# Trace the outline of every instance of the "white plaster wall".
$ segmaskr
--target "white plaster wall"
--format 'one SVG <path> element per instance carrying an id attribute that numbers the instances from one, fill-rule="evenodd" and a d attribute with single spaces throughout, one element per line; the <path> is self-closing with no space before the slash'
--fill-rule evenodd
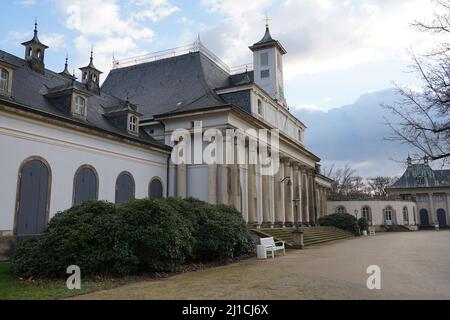
<path id="1" fill-rule="evenodd" d="M 96 168 L 99 178 L 99 199 L 114 202 L 116 180 L 121 171 L 128 171 L 133 175 L 136 186 L 136 198 L 144 198 L 148 196 L 148 186 L 152 177 L 158 177 L 162 180 L 165 195 L 166 179 L 166 155 L 110 140 L 95 137 L 72 130 L 64 129 L 4 113 L 0 113 L 0 168 L 1 172 L 0 187 L 0 230 L 13 230 L 18 171 L 22 161 L 31 156 L 39 156 L 43 158 L 49 163 L 52 175 L 50 211 L 50 218 L 58 211 L 67 209 L 72 206 L 73 187 L 74 174 L 81 165 L 88 164 Z"/>
<path id="2" fill-rule="evenodd" d="M 409 225 L 415 225 L 414 220 L 414 207 L 416 212 L 416 221 L 417 219 L 417 210 L 415 202 L 409 201 L 379 201 L 369 200 L 367 201 L 328 201 L 327 204 L 328 214 L 335 213 L 337 208 L 340 206 L 344 206 L 349 214 L 355 215 L 355 210 L 358 210 L 358 218 L 362 217 L 362 209 L 366 206 L 370 207 L 372 215 L 372 221 L 373 225 L 383 225 L 384 221 L 383 210 L 390 206 L 394 211 L 396 215 L 396 220 L 398 225 L 403 225 L 406 223 L 403 219 L 403 208 L 406 206 L 408 209 Z"/>
<path id="3" fill-rule="evenodd" d="M 199 166 L 192 165 L 187 167 L 187 196 L 196 198 L 203 201 L 208 202 L 209 200 L 209 170 L 208 166 L 203 165 Z"/>

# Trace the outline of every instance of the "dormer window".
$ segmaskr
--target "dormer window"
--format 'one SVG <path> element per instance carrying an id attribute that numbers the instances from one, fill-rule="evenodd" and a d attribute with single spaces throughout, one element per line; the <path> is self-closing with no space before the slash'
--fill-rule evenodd
<path id="1" fill-rule="evenodd" d="M 264 115 L 263 114 L 263 108 L 262 101 L 263 100 L 259 99 L 257 101 L 257 111 L 260 116 Z"/>
<path id="2" fill-rule="evenodd" d="M 303 133 L 301 129 L 299 129 L 298 132 L 298 140 L 301 142 L 303 139 Z"/>
<path id="3" fill-rule="evenodd" d="M 76 96 L 75 99 L 75 104 L 73 110 L 73 114 L 78 116 L 85 117 L 87 113 L 86 112 L 86 100 L 85 98 L 80 96 Z"/>
<path id="4" fill-rule="evenodd" d="M 138 132 L 138 117 L 134 115 L 130 114 L 128 118 L 128 130 L 130 133 L 137 134 Z"/>
<path id="5" fill-rule="evenodd" d="M 417 185 L 423 185 L 425 184 L 424 179 L 424 177 L 422 176 L 417 176 L 416 179 Z"/>
<path id="6" fill-rule="evenodd" d="M 9 80 L 10 72 L 3 68 L 0 68 L 0 91 L 7 92 L 5 93 L 9 92 Z"/>

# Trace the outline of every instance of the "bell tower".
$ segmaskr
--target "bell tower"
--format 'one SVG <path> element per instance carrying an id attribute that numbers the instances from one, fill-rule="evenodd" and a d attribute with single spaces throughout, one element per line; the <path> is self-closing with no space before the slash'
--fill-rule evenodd
<path id="1" fill-rule="evenodd" d="M 28 41 L 21 44 L 25 46 L 25 59 L 29 64 L 32 69 L 37 72 L 44 74 L 45 72 L 45 50 L 49 48 L 45 44 L 41 43 L 38 37 L 38 25 L 36 19 L 35 23 L 34 36 L 30 41 Z"/>
<path id="2" fill-rule="evenodd" d="M 95 67 L 93 63 L 93 50 L 91 50 L 91 54 L 90 61 L 89 65 L 80 69 L 82 73 L 82 81 L 86 86 L 88 90 L 98 94 L 100 93 L 100 75 L 103 73 Z"/>
<path id="3" fill-rule="evenodd" d="M 265 90 L 271 97 L 287 108 L 284 92 L 283 60 L 283 57 L 287 52 L 281 44 L 280 42 L 272 38 L 269 28 L 268 18 L 266 18 L 266 30 L 263 38 L 258 42 L 249 47 L 253 53 L 254 75 L 255 83 Z"/>

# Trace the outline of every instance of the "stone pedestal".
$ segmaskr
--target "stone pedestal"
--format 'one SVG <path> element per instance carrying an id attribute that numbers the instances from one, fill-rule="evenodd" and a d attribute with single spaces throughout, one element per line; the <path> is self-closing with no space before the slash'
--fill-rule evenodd
<path id="1" fill-rule="evenodd" d="M 292 232 L 293 238 L 293 247 L 296 249 L 303 249 L 304 247 L 304 240 L 303 242 L 304 237 L 304 233 L 300 230 L 296 230 Z"/>

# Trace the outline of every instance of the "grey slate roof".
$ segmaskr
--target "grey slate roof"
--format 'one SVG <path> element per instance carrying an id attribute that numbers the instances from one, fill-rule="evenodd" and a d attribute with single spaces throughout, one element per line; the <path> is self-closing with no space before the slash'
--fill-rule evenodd
<path id="1" fill-rule="evenodd" d="M 214 92 L 215 88 L 224 87 L 230 85 L 229 74 L 200 52 L 193 52 L 187 54 L 119 69 L 112 70 L 102 85 L 102 91 L 111 93 L 123 99 L 128 95 L 132 103 L 138 106 L 138 111 L 142 114 L 144 119 L 150 119 L 154 116 L 158 115 L 191 111 L 218 106 L 223 106 L 228 103 Z"/>
<path id="2" fill-rule="evenodd" d="M 409 166 L 401 178 L 391 185 L 388 189 L 399 189 L 418 188 L 441 187 L 450 187 L 450 170 L 434 170 L 427 164 L 414 164 Z M 423 184 L 419 184 L 421 178 L 423 178 Z"/>
<path id="3" fill-rule="evenodd" d="M 49 93 L 64 90 L 68 90 L 75 88 L 88 94 L 88 92 L 84 84 L 67 78 L 53 71 L 46 70 L 44 75 L 36 72 L 31 69 L 26 61 L 1 50 L 0 51 L 0 60 L 15 67 L 13 76 L 12 91 L 12 97 L 0 96 L 0 101 L 4 101 L 18 108 L 20 107 L 34 112 L 43 113 L 56 118 L 117 135 L 157 147 L 169 150 L 170 147 L 163 145 L 155 140 L 141 129 L 139 137 L 130 134 L 124 130 L 117 127 L 104 116 L 106 110 L 119 106 L 123 106 L 126 102 L 111 95 L 102 92 L 99 96 L 91 93 L 88 102 L 88 112 L 86 121 L 71 116 L 65 113 L 59 108 L 55 106 L 53 101 L 45 96 Z"/>
<path id="4" fill-rule="evenodd" d="M 277 46 L 282 53 L 286 55 L 287 52 L 280 42 L 272 38 L 271 34 L 270 33 L 269 27 L 267 25 L 265 33 L 262 39 L 256 43 L 251 46 L 250 48 L 252 51 L 268 47 Z"/>

